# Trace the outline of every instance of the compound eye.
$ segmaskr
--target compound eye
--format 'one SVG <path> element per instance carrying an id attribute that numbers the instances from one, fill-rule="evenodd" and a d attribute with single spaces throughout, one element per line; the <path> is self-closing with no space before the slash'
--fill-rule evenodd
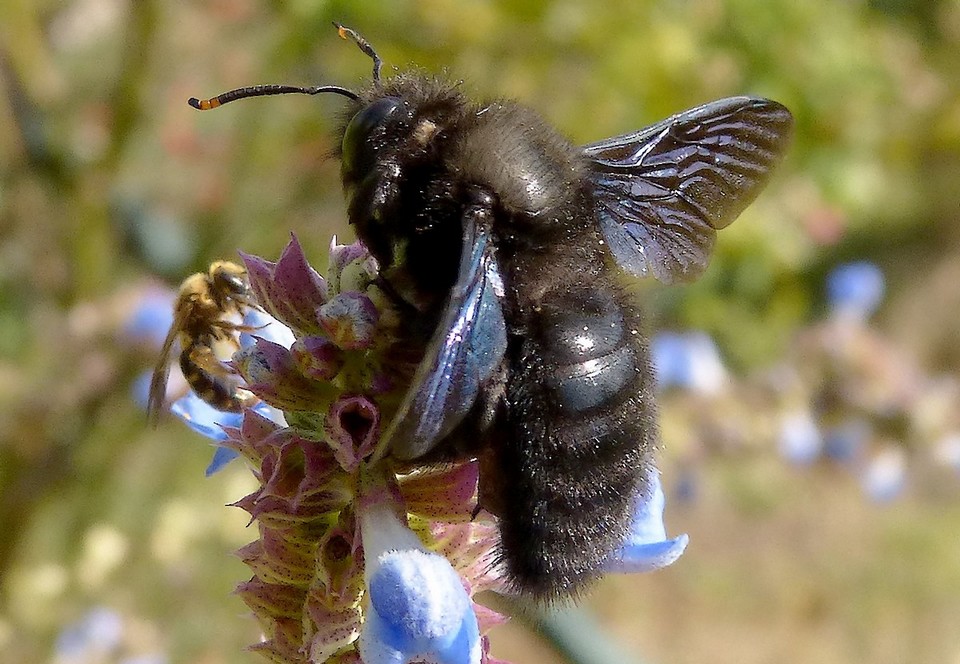
<path id="1" fill-rule="evenodd" d="M 375 131 L 401 104 L 400 99 L 393 97 L 385 97 L 371 104 L 356 114 L 349 123 L 345 131 L 342 144 L 342 168 L 345 175 L 349 175 L 351 179 L 362 179 L 364 175 L 370 171 L 375 160 L 377 147 L 371 138 Z"/>
<path id="2" fill-rule="evenodd" d="M 248 285 L 244 270 L 238 266 L 228 263 L 216 266 L 212 274 L 215 286 L 219 292 L 233 296 L 237 296 L 245 294 L 248 290 Z"/>

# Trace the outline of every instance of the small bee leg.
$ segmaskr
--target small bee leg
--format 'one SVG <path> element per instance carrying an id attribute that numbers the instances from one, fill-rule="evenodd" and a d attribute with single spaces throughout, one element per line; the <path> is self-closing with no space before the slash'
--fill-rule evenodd
<path id="1" fill-rule="evenodd" d="M 247 333 L 262 329 L 268 325 L 254 326 L 235 323 L 228 321 L 216 321 L 211 323 L 210 327 L 217 341 L 230 343 L 234 349 L 239 350 L 240 346 L 239 333 Z"/>
<path id="2" fill-rule="evenodd" d="M 248 325 L 240 323 L 234 323 L 230 321 L 216 321 L 211 323 L 211 327 L 215 328 L 224 333 L 229 334 L 236 332 L 239 333 L 250 332 L 265 328 L 269 324 L 265 324 L 257 326 Z"/>

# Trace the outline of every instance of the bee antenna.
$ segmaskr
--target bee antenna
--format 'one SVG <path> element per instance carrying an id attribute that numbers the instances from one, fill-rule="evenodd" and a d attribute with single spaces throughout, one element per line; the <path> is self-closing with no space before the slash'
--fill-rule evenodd
<path id="1" fill-rule="evenodd" d="M 380 85 L 381 76 L 382 60 L 367 40 L 366 40 L 355 31 L 339 23 L 334 21 L 333 25 L 337 28 L 339 35 L 342 39 L 352 39 L 364 53 L 373 59 L 373 81 L 376 86 Z"/>
<path id="2" fill-rule="evenodd" d="M 236 100 L 252 97 L 287 94 L 299 94 L 314 95 L 322 93 L 335 93 L 346 97 L 354 101 L 359 101 L 359 95 L 343 87 L 331 85 L 308 87 L 269 84 L 245 87 L 232 90 L 206 100 L 201 100 L 192 97 L 188 100 L 188 104 L 197 110 L 208 110 Z"/>
<path id="3" fill-rule="evenodd" d="M 359 95 L 351 90 L 338 86 L 332 85 L 308 87 L 285 85 L 267 84 L 234 89 L 211 98 L 203 100 L 193 97 L 188 100 L 188 104 L 192 107 L 199 110 L 208 110 L 236 100 L 252 97 L 287 94 L 299 94 L 314 95 L 322 93 L 335 93 L 346 97 L 354 101 L 359 101 Z M 361 50 L 373 60 L 373 81 L 376 86 L 380 86 L 381 78 L 382 60 L 371 45 L 360 35 L 355 31 L 337 22 L 333 22 L 341 38 L 350 39 L 356 43 Z"/>

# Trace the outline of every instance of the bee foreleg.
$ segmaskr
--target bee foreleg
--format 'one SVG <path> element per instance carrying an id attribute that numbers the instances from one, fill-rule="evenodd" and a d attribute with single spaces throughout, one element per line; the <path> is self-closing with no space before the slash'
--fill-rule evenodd
<path id="1" fill-rule="evenodd" d="M 253 326 L 224 320 L 219 320 L 211 323 L 210 328 L 217 342 L 230 342 L 234 348 L 239 349 L 240 347 L 238 336 L 239 333 L 247 333 L 266 328 L 267 324 L 257 326 Z"/>

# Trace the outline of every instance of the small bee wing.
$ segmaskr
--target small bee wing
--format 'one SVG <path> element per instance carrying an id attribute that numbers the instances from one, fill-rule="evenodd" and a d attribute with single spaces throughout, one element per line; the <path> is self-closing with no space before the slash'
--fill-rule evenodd
<path id="1" fill-rule="evenodd" d="M 590 161 L 590 176 L 597 199 L 599 221 L 603 234 L 620 266 L 638 276 L 652 275 L 664 283 L 693 280 L 706 269 L 717 231 L 727 226 L 753 201 L 765 184 L 774 166 L 783 158 L 790 139 L 793 121 L 790 111 L 778 103 L 761 98 L 735 97 L 710 103 L 676 115 L 640 131 L 586 146 L 582 149 Z"/>
<path id="2" fill-rule="evenodd" d="M 494 246 L 488 229 L 467 222 L 464 233 L 464 243 L 457 281 L 451 292 L 439 325 L 416 372 L 405 398 L 385 435 L 390 450 L 398 459 L 411 460 L 423 456 L 448 435 L 465 417 L 476 400 L 483 382 L 491 376 L 500 364 L 506 349 L 506 328 L 500 301 L 503 294 L 503 287 L 494 253 Z"/>
<path id="3" fill-rule="evenodd" d="M 166 398 L 166 385 L 168 380 L 170 367 L 170 357 L 183 322 L 183 313 L 177 311 L 173 322 L 163 343 L 151 380 L 147 408 L 148 423 L 154 427 L 158 424 L 161 413 L 164 409 Z"/>

